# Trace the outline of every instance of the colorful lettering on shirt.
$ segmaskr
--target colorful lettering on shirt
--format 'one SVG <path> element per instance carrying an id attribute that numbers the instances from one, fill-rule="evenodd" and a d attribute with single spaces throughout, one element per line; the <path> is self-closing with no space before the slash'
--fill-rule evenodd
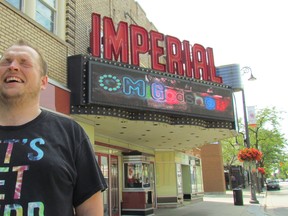
<path id="1" fill-rule="evenodd" d="M 18 203 L 21 198 L 21 193 L 23 182 L 25 179 L 25 172 L 29 170 L 29 165 L 17 164 L 13 161 L 13 152 L 16 152 L 17 146 L 21 145 L 27 146 L 27 150 L 26 153 L 24 152 L 23 158 L 29 161 L 33 161 L 35 162 L 41 160 L 44 156 L 44 152 L 41 148 L 42 145 L 45 145 L 45 141 L 41 138 L 36 138 L 31 140 L 25 139 L 20 140 L 18 139 L 0 140 L 0 148 L 4 148 L 4 155 L 3 153 L 4 158 L 0 158 L 0 163 L 2 160 L 2 166 L 0 166 L 0 173 L 8 173 L 15 172 L 16 174 L 15 183 L 15 187 L 14 191 L 5 192 L 7 193 L 14 192 L 14 197 L 13 195 L 14 200 L 18 200 L 17 203 L 11 204 L 14 203 L 10 201 L 9 204 L 4 205 L 0 205 L 0 209 L 3 211 L 4 208 L 4 216 L 11 216 L 9 215 L 18 216 L 23 216 L 23 206 Z M 34 216 L 34 214 L 38 216 L 44 216 L 44 212 L 45 206 L 43 202 L 34 201 L 27 203 L 27 216 Z M 5 187 L 5 184 L 9 183 L 4 181 L 6 180 L 0 179 L 0 187 Z M 5 200 L 5 193 L 0 194 L 0 200 Z M 10 180 L 9 184 L 14 184 Z"/>
<path id="2" fill-rule="evenodd" d="M 30 202 L 28 203 L 27 216 L 35 216 L 35 212 L 37 216 L 44 216 L 44 204 L 41 202 Z M 19 204 L 8 204 L 10 205 L 5 205 L 4 210 L 4 216 L 9 216 L 13 215 L 18 216 L 23 216 L 23 209 L 21 205 Z M 1 210 L 1 206 L 0 204 L 0 208 Z"/>
<path id="3" fill-rule="evenodd" d="M 42 138 L 38 138 L 36 139 L 35 139 L 30 142 L 30 146 L 32 149 L 33 150 L 37 152 L 37 155 L 35 155 L 32 153 L 28 153 L 28 158 L 32 161 L 36 161 L 37 159 L 37 161 L 43 158 L 44 154 L 44 153 L 37 145 L 37 144 L 44 145 L 45 143 L 45 142 Z"/>
<path id="4" fill-rule="evenodd" d="M 9 170 L 9 168 L 7 167 L 0 167 L 0 173 L 3 172 L 8 172 Z M 0 186 L 6 185 L 5 184 L 5 180 L 0 180 Z M 5 194 L 0 194 L 0 200 L 4 200 L 5 196 Z"/>
<path id="5" fill-rule="evenodd" d="M 9 142 L 7 148 L 5 157 L 4 162 L 6 164 L 10 163 L 10 160 L 13 148 L 13 142 Z"/>
<path id="6" fill-rule="evenodd" d="M 29 166 L 25 165 L 27 166 L 19 166 L 13 167 L 13 172 L 17 171 L 17 178 L 15 186 L 14 199 L 20 199 L 21 195 L 21 191 L 23 178 L 24 171 L 28 170 L 29 168 Z"/>
<path id="7" fill-rule="evenodd" d="M 29 203 L 28 204 L 28 216 L 34 216 L 34 213 L 35 209 L 38 209 L 39 213 L 37 214 L 40 216 L 44 216 L 44 204 L 41 202 L 31 202 Z"/>
<path id="8" fill-rule="evenodd" d="M 23 209 L 21 205 L 17 204 L 12 204 L 10 205 L 5 205 L 4 212 L 4 216 L 6 216 L 15 215 L 14 213 L 13 215 L 14 211 L 16 213 L 16 216 L 23 216 Z"/>

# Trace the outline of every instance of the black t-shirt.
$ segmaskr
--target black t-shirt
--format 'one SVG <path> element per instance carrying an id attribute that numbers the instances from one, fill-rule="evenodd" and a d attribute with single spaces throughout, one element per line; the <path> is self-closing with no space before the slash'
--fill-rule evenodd
<path id="1" fill-rule="evenodd" d="M 74 216 L 73 209 L 97 192 L 105 190 L 107 186 L 101 171 L 97 163 L 92 147 L 86 134 L 82 128 L 74 121 L 68 118 L 43 110 L 37 118 L 26 124 L 19 126 L 0 126 L 0 215 L 35 216 Z"/>

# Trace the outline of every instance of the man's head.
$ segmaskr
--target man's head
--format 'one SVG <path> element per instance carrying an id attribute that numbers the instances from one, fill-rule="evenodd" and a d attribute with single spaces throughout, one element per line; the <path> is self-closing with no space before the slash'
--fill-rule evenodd
<path id="1" fill-rule="evenodd" d="M 28 42 L 21 39 L 19 40 L 15 43 L 11 45 L 8 49 L 13 46 L 26 46 L 32 48 L 34 50 L 35 50 L 39 57 L 39 62 L 42 72 L 41 70 L 42 75 L 47 75 L 48 73 L 48 66 L 43 54 L 42 53 L 39 49 Z"/>
<path id="2" fill-rule="evenodd" d="M 14 44 L 4 51 L 3 55 L 0 60 L 0 99 L 2 99 L 4 103 L 9 104 L 8 101 L 20 103 L 24 104 L 24 102 L 33 101 L 33 98 L 39 101 L 40 90 L 45 89 L 47 85 L 48 81 L 47 72 L 47 64 L 39 50 L 23 40 L 19 40 L 18 42 Z"/>

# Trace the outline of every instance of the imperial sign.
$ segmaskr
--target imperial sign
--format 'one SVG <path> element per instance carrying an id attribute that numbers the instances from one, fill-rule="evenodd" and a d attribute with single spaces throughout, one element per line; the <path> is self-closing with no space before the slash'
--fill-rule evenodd
<path id="1" fill-rule="evenodd" d="M 201 44 L 194 44 L 192 47 L 189 42 L 185 40 L 182 42 L 175 37 L 165 35 L 161 33 L 154 31 L 149 32 L 145 29 L 143 27 L 131 24 L 129 27 L 126 22 L 120 21 L 116 30 L 112 19 L 108 17 L 103 17 L 103 35 L 101 35 L 101 15 L 94 13 L 92 15 L 92 29 L 90 41 L 91 49 L 91 54 L 95 57 L 102 57 L 101 54 L 103 50 L 103 58 L 110 60 L 114 60 L 119 61 L 119 57 L 122 63 L 138 66 L 140 65 L 140 54 L 149 54 L 151 61 L 151 66 L 153 70 L 159 71 L 186 77 L 219 83 L 222 83 L 222 78 L 216 75 L 216 69 L 214 64 L 213 49 L 208 47 L 206 50 Z M 159 58 L 165 56 L 166 58 L 166 63 L 161 62 Z"/>

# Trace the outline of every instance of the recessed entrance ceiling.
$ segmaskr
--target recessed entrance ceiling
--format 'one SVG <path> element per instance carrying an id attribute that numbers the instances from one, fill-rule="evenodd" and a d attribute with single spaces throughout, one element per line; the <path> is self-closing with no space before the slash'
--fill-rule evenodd
<path id="1" fill-rule="evenodd" d="M 74 115 L 72 116 L 77 120 L 87 122 L 94 125 L 95 131 L 95 136 L 97 136 L 126 143 L 154 149 L 174 149 L 180 151 L 191 150 L 192 148 L 199 147 L 203 145 L 219 141 L 223 139 L 235 136 L 235 130 L 219 128 L 219 129 L 204 128 L 199 126 L 185 125 L 170 125 L 165 123 L 146 121 L 141 121 L 129 120 L 121 118 L 107 116 L 87 115 Z"/>

